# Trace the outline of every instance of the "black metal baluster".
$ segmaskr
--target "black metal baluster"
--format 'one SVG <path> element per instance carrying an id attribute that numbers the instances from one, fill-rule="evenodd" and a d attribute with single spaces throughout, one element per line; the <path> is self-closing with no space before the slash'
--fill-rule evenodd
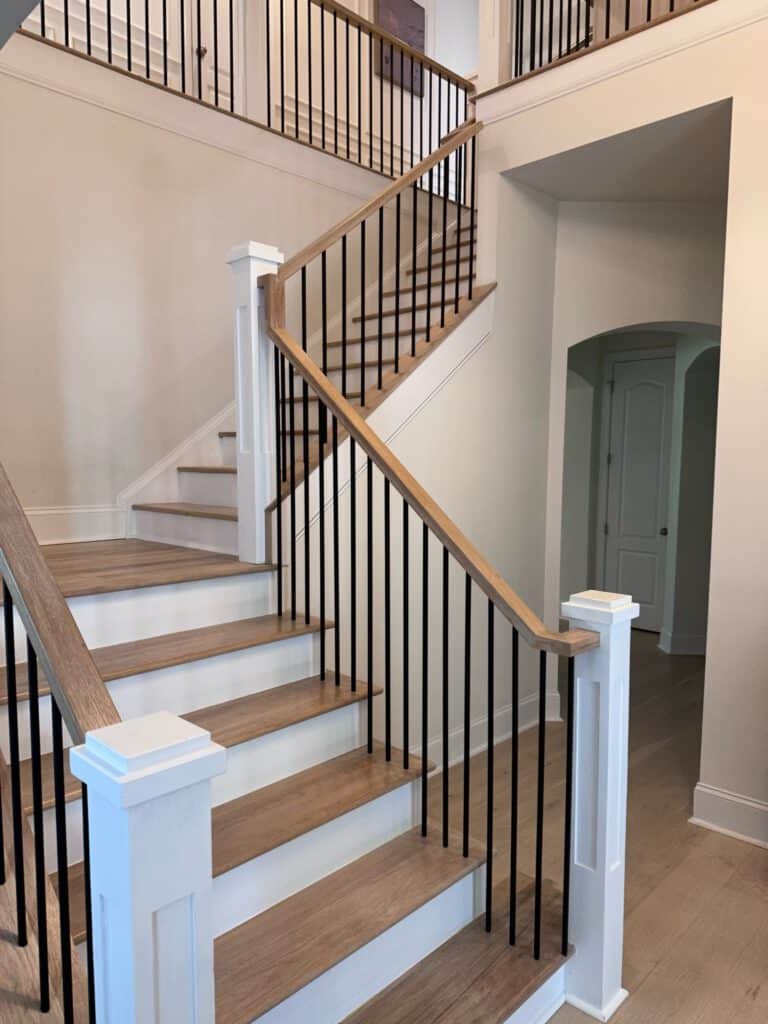
<path id="1" fill-rule="evenodd" d="M 69 47 L 71 42 L 70 35 L 70 23 L 69 0 L 64 0 L 64 38 L 65 46 Z M 130 26 L 130 17 L 128 20 Z"/>
<path id="2" fill-rule="evenodd" d="M 213 0 L 213 38 L 214 60 L 214 103 L 218 108 L 219 104 L 220 89 L 219 86 L 219 60 L 218 15 L 218 0 Z"/>
<path id="3" fill-rule="evenodd" d="M 509 944 L 515 946 L 517 935 L 517 873 L 518 851 L 518 794 L 519 772 L 519 634 L 517 629 L 513 627 L 512 640 L 512 724 L 511 747 L 511 783 L 510 846 L 510 886 L 509 909 Z"/>
<path id="4" fill-rule="evenodd" d="M 283 592 L 282 557 L 283 538 L 282 523 L 282 480 L 280 420 L 285 397 L 282 391 L 282 382 L 279 351 L 275 346 L 274 351 L 275 396 L 275 424 L 276 504 L 275 508 L 276 526 L 277 584 L 277 594 L 278 616 L 282 617 L 284 597 Z"/>
<path id="5" fill-rule="evenodd" d="M 449 551 L 444 546 L 442 568 L 442 800 L 443 846 L 447 848 L 449 839 Z"/>
<path id="6" fill-rule="evenodd" d="M 285 134 L 285 27 L 285 0 L 280 0 L 280 84 L 281 106 L 281 132 Z"/>
<path id="7" fill-rule="evenodd" d="M 44 823 L 40 725 L 38 668 L 36 652 L 28 638 L 27 646 L 30 734 L 31 768 L 32 779 L 37 925 L 38 954 L 40 993 L 40 1011 L 44 1013 L 50 1009 L 48 939 L 47 908 L 47 877 L 45 863 Z"/>
<path id="8" fill-rule="evenodd" d="M 469 202 L 470 208 L 470 228 L 468 296 L 471 301 L 473 296 L 474 286 L 475 243 L 476 199 L 477 135 L 471 139 L 471 169 Z"/>
<path id="9" fill-rule="evenodd" d="M 333 12 L 333 85 L 334 107 L 334 153 L 338 154 L 338 47 L 338 17 L 335 9 Z"/>
<path id="10" fill-rule="evenodd" d="M 563 36 L 564 14 L 564 5 L 563 0 L 559 0 L 558 36 L 558 56 L 560 59 L 563 55 Z"/>
<path id="11" fill-rule="evenodd" d="M 580 43 L 581 23 L 581 9 L 582 7 L 581 0 L 578 0 L 577 4 L 576 21 L 576 48 L 578 49 Z M 586 11 L 589 11 L 590 5 L 586 4 Z"/>
<path id="12" fill-rule="evenodd" d="M 380 170 L 383 175 L 384 171 L 384 44 L 383 37 L 379 37 L 380 62 L 380 109 L 379 113 L 380 129 Z"/>
<path id="13" fill-rule="evenodd" d="M 271 57 L 272 47 L 271 24 L 271 4 L 272 0 L 264 0 L 265 6 L 265 32 L 266 54 L 266 93 L 267 127 L 272 127 L 271 75 Z M 234 67 L 233 62 L 230 69 L 231 79 L 231 92 L 234 96 Z M 183 0 L 181 0 L 181 4 L 183 7 Z"/>
<path id="14" fill-rule="evenodd" d="M 611 34 L 610 29 L 611 3 L 610 0 L 606 0 L 605 27 L 605 32 L 606 38 L 610 38 Z"/>
<path id="15" fill-rule="evenodd" d="M 356 495 L 356 442 L 350 436 L 350 671 L 352 692 L 356 692 L 357 688 L 357 518 Z"/>
<path id="16" fill-rule="evenodd" d="M 543 68 L 544 62 L 544 0 L 540 0 L 539 13 L 539 66 Z"/>
<path id="17" fill-rule="evenodd" d="M 86 51 L 89 56 L 92 55 L 92 21 L 91 0 L 86 0 L 85 4 L 86 22 Z"/>
<path id="18" fill-rule="evenodd" d="M 304 615 L 305 625 L 310 623 L 310 615 L 311 582 L 310 578 L 311 560 L 311 533 L 309 491 L 309 402 L 308 385 L 306 380 L 302 380 L 302 434 L 304 467 L 303 476 L 304 549 Z M 308 341 L 307 310 L 307 269 L 305 265 L 301 271 L 301 314 L 302 348 L 306 354 Z"/>
<path id="19" fill-rule="evenodd" d="M 647 6 L 646 21 L 650 21 L 652 17 L 652 0 L 647 0 Z M 606 35 L 610 34 L 608 28 L 606 30 Z M 607 24 L 608 26 L 608 19 Z"/>
<path id="20" fill-rule="evenodd" d="M 186 26 L 185 5 L 183 1 L 179 5 L 180 54 L 181 70 L 181 89 L 182 93 L 186 93 Z M 109 43 L 111 48 L 111 23 L 110 21 L 109 36 Z M 271 0 L 266 0 L 268 7 Z"/>
<path id="21" fill-rule="evenodd" d="M 402 594 L 403 604 L 403 658 L 402 662 L 403 684 L 403 767 L 406 771 L 409 767 L 409 726 L 410 682 L 410 626 L 409 603 L 409 507 L 407 501 L 403 498 L 402 539 L 403 579 L 403 590 Z"/>
<path id="22" fill-rule="evenodd" d="M 229 46 L 229 80 L 230 102 L 230 111 L 234 113 L 235 107 L 235 73 L 234 50 L 234 0 L 229 0 L 229 17 L 228 24 Z"/>
<path id="23" fill-rule="evenodd" d="M 391 582 L 390 573 L 391 567 L 390 544 L 390 481 L 385 477 L 384 484 L 384 637 L 385 659 L 385 754 L 387 762 L 391 760 L 392 749 L 391 732 L 391 623 Z"/>
<path id="24" fill-rule="evenodd" d="M 416 298 L 417 292 L 418 244 L 418 182 L 414 181 L 412 188 L 413 195 L 412 202 L 413 207 L 412 214 L 412 258 L 411 262 L 412 270 L 411 295 L 412 304 L 411 317 L 411 354 L 414 358 L 416 354 L 417 324 Z"/>
<path id="25" fill-rule="evenodd" d="M 45 0 L 41 0 L 40 5 L 40 35 L 43 40 L 47 37 L 46 26 L 46 17 Z"/>
<path id="26" fill-rule="evenodd" d="M 568 956 L 569 938 L 569 921 L 571 874 L 572 821 L 573 811 L 574 734 L 575 686 L 575 666 L 574 657 L 568 658 L 566 744 L 566 773 L 563 884 L 562 936 L 561 947 L 563 956 Z"/>
<path id="27" fill-rule="evenodd" d="M 346 63 L 345 82 L 345 108 L 346 130 L 346 159 L 350 160 L 350 132 L 351 128 L 350 105 L 350 46 L 349 23 L 349 18 L 345 17 L 345 24 Z"/>
<path id="28" fill-rule="evenodd" d="M 572 25 L 573 21 L 572 0 L 569 0 L 568 4 L 567 27 L 567 52 L 571 53 L 572 37 Z M 581 0 L 577 0 L 577 10 L 581 2 Z"/>
<path id="29" fill-rule="evenodd" d="M 290 580 L 291 602 L 291 621 L 297 621 L 297 577 L 296 554 L 296 459 L 295 440 L 296 436 L 295 419 L 295 374 L 293 365 L 289 364 L 288 368 L 289 390 L 289 436 L 288 440 L 290 457 L 290 488 L 289 501 L 290 523 Z"/>
<path id="30" fill-rule="evenodd" d="M 369 72 L 368 92 L 369 100 L 369 166 L 373 169 L 374 145 L 374 119 L 373 96 L 373 68 L 374 64 L 373 35 L 368 36 L 369 42 L 369 52 L 368 56 Z"/>
<path id="31" fill-rule="evenodd" d="M 94 959 L 93 926 L 90 860 L 90 837 L 88 796 L 87 785 L 81 784 L 82 810 L 83 854 L 85 903 L 86 943 L 86 953 L 88 997 L 88 1016 L 89 1024 L 96 1024 L 95 968 Z"/>
<path id="32" fill-rule="evenodd" d="M 415 124 L 415 62 L 412 55 L 409 57 L 410 71 L 410 93 L 411 97 L 410 106 L 410 167 L 415 166 L 414 140 Z"/>
<path id="33" fill-rule="evenodd" d="M 456 264 L 455 275 L 456 277 L 454 295 L 454 313 L 458 315 L 460 300 L 460 287 L 462 255 L 461 238 L 462 198 L 460 192 L 457 197 L 456 214 Z M 462 152 L 466 153 L 466 144 L 460 148 Z M 471 257 L 470 262 L 469 273 L 472 274 Z"/>
<path id="34" fill-rule="evenodd" d="M 435 149 L 439 148 L 442 135 L 442 107 L 443 83 L 442 74 L 438 72 L 438 94 L 437 117 L 437 136 L 435 145 Z M 441 183 L 438 175 L 438 189 Z"/>
<path id="35" fill-rule="evenodd" d="M 465 580 L 465 653 L 464 676 L 464 709 L 463 764 L 463 855 L 468 858 L 469 852 L 470 800 L 470 741 L 471 719 L 471 609 L 472 583 L 471 578 L 467 572 Z"/>
<path id="36" fill-rule="evenodd" d="M 145 48 L 145 77 L 150 80 L 151 77 L 150 44 L 150 5 L 149 0 L 145 0 L 145 22 L 144 26 Z"/>
<path id="37" fill-rule="evenodd" d="M 346 399 L 347 393 L 347 365 L 348 359 L 347 340 L 347 237 L 345 234 L 341 240 L 341 314 L 342 336 L 342 394 Z"/>
<path id="38" fill-rule="evenodd" d="M 549 12 L 548 35 L 548 63 L 552 63 L 554 57 L 553 40 L 554 7 L 554 0 L 549 0 Z"/>
<path id="39" fill-rule="evenodd" d="M 55 699 L 51 696 L 55 812 L 60 932 L 60 943 L 62 990 L 62 1007 L 65 1024 L 73 1024 L 74 1020 L 70 922 L 69 876 L 68 867 L 64 757 L 62 719 Z"/>
<path id="40" fill-rule="evenodd" d="M 394 178 L 394 45 L 390 42 L 390 64 L 389 68 L 390 90 L 389 102 L 390 116 L 390 129 L 389 136 L 390 158 L 390 176 Z"/>
<path id="41" fill-rule="evenodd" d="M 421 810 L 422 814 L 421 827 L 421 835 L 427 837 L 428 796 L 428 746 L 429 670 L 429 529 L 425 522 L 422 527 L 422 691 L 421 734 Z"/>
<path id="42" fill-rule="evenodd" d="M 26 898 L 23 837 L 23 819 L 20 766 L 15 642 L 12 597 L 4 580 L 2 587 L 3 595 L 4 635 L 6 661 L 6 687 L 8 703 L 9 740 L 12 820 L 17 928 L 17 944 L 22 947 L 27 945 Z"/>
<path id="43" fill-rule="evenodd" d="M 197 85 L 198 99 L 202 99 L 203 92 L 202 85 L 202 72 L 203 50 L 201 31 L 201 0 L 197 0 L 196 10 L 197 28 Z"/>
<path id="44" fill-rule="evenodd" d="M 281 408 L 281 439 L 282 451 L 281 455 L 282 471 L 282 479 L 284 484 L 288 482 L 289 477 L 288 438 L 288 402 L 284 399 L 288 392 L 285 382 L 286 378 L 287 366 L 285 357 L 281 355 L 280 359 L 281 367 L 281 388 L 284 398 Z"/>
<path id="45" fill-rule="evenodd" d="M 395 244 L 395 328 L 394 368 L 395 374 L 399 373 L 400 342 L 400 291 L 401 275 L 400 258 L 401 236 L 401 193 L 398 193 L 396 199 L 396 221 Z"/>
<path id="46" fill-rule="evenodd" d="M 362 59 L 362 31 L 359 25 L 357 28 L 357 111 L 358 123 L 357 127 L 358 143 L 358 153 L 357 162 L 362 165 Z"/>
<path id="47" fill-rule="evenodd" d="M 320 625 L 320 675 L 321 681 L 325 682 L 326 678 L 326 540 L 325 511 L 325 481 L 326 477 L 325 454 L 325 448 L 327 441 L 327 409 L 322 399 L 318 398 L 319 426 L 319 461 L 318 465 L 319 473 L 318 477 L 319 493 L 319 551 L 320 555 L 319 570 L 319 603 Z"/>
<path id="48" fill-rule="evenodd" d="M 340 687 L 341 677 L 341 643 L 340 614 L 340 566 L 339 511 L 339 477 L 338 454 L 338 421 L 334 414 L 332 421 L 332 470 L 333 492 L 333 545 L 334 557 L 333 580 L 334 620 L 334 659 L 335 685 Z"/>
<path id="49" fill-rule="evenodd" d="M 131 0 L 126 0 L 126 64 L 128 72 L 132 72 L 132 28 L 131 5 Z M 65 41 L 67 41 L 68 33 L 68 7 L 67 0 L 65 0 Z"/>
<path id="50" fill-rule="evenodd" d="M 626 0 L 625 7 L 625 31 L 628 31 L 630 27 L 630 20 L 631 0 Z"/>
<path id="51" fill-rule="evenodd" d="M 326 59 L 325 36 L 325 7 L 322 3 L 320 17 L 321 59 L 321 144 L 324 151 L 326 147 Z"/>
<path id="52" fill-rule="evenodd" d="M 373 615 L 374 593 L 373 532 L 374 527 L 373 506 L 373 463 L 370 456 L 367 460 L 367 512 L 368 516 L 367 533 L 367 649 L 367 683 L 368 687 L 366 704 L 367 708 L 367 750 L 370 755 L 373 751 L 373 686 L 374 646 Z"/>
<path id="53" fill-rule="evenodd" d="M 538 734 L 537 791 L 535 872 L 534 885 L 534 936 L 533 951 L 534 959 L 539 960 L 541 952 L 543 861 L 544 792 L 546 744 L 546 677 L 547 669 L 546 662 L 547 656 L 545 651 L 541 651 L 539 657 L 539 689 Z"/>
<path id="54" fill-rule="evenodd" d="M 441 280 L 441 307 L 440 322 L 441 328 L 445 326 L 446 285 L 447 269 L 447 221 L 449 178 L 449 165 L 450 157 L 446 157 L 443 163 L 443 201 L 442 230 L 442 257 Z M 427 296 L 427 304 L 431 306 L 431 291 Z"/>
<path id="55" fill-rule="evenodd" d="M 488 648 L 487 657 L 488 661 L 487 698 L 487 796 L 486 819 L 486 895 L 485 924 L 486 932 L 490 932 L 492 924 L 493 864 L 493 852 L 494 784 L 494 730 L 495 708 L 494 679 L 494 601 L 488 600 Z"/>
<path id="56" fill-rule="evenodd" d="M 536 28 L 536 0 L 530 0 L 531 17 L 530 22 L 529 66 L 529 70 L 533 71 L 535 68 Z"/>
<path id="57" fill-rule="evenodd" d="M 381 391 L 383 376 L 383 311 L 384 255 L 384 208 L 379 207 L 378 264 L 378 337 L 377 360 L 377 387 Z"/>
<path id="58" fill-rule="evenodd" d="M 308 95 L 308 139 L 311 146 L 313 143 L 313 80 L 312 70 L 313 64 L 312 41 L 312 19 L 313 7 L 312 0 L 307 0 L 307 73 Z"/>
<path id="59" fill-rule="evenodd" d="M 428 263 L 427 272 L 427 286 L 426 293 L 429 298 L 432 293 L 433 269 L 433 215 L 434 199 L 433 176 L 433 168 L 429 168 L 428 189 L 428 213 L 427 236 Z M 431 303 L 427 300 L 426 307 L 426 319 L 425 338 L 428 343 L 430 341 L 431 323 Z"/>
<path id="60" fill-rule="evenodd" d="M 589 48 L 591 40 L 590 38 L 591 32 L 591 5 L 587 2 L 585 9 L 585 47 Z M 579 8 L 580 10 L 580 3 Z"/>
<path id="61" fill-rule="evenodd" d="M 400 48 L 400 175 L 402 176 L 404 172 L 404 92 L 405 88 L 404 65 L 404 51 Z"/>
<path id="62" fill-rule="evenodd" d="M 167 5 L 167 0 L 163 0 L 162 5 L 162 38 L 163 60 L 163 82 L 165 87 L 169 85 L 168 68 L 168 28 Z"/>
<path id="63" fill-rule="evenodd" d="M 328 319 L 327 296 L 327 250 L 324 250 L 321 255 L 321 305 L 322 327 L 322 368 L 323 374 L 327 376 L 328 372 Z"/>
<path id="64" fill-rule="evenodd" d="M 367 333 L 366 310 L 366 223 L 364 219 L 360 224 L 361 234 L 360 252 L 361 274 L 360 287 L 361 291 L 360 308 L 361 317 L 360 338 L 360 401 L 361 407 L 365 407 L 366 373 L 366 347 Z"/>
<path id="65" fill-rule="evenodd" d="M 300 98 L 299 93 L 300 89 L 299 74 L 299 29 L 298 0 L 294 0 L 294 25 L 293 29 L 294 39 L 294 106 L 295 128 L 295 138 L 300 138 Z"/>
<path id="66" fill-rule="evenodd" d="M 424 73 L 424 62 L 420 60 L 421 87 L 420 108 L 420 139 L 419 162 L 423 161 L 424 143 L 424 112 L 425 102 L 424 97 L 426 89 L 426 81 Z"/>

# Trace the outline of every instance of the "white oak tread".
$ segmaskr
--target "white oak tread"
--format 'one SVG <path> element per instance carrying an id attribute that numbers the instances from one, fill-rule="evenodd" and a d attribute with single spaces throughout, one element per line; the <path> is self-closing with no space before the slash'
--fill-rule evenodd
<path id="1" fill-rule="evenodd" d="M 278 1004 L 450 887 L 482 864 L 483 856 L 476 846 L 465 859 L 456 845 L 444 850 L 439 840 L 422 838 L 416 829 L 391 841 L 218 938 L 215 948 L 217 1024 L 247 1024 Z"/>
<path id="2" fill-rule="evenodd" d="M 207 505 L 185 502 L 160 502 L 158 503 L 137 503 L 132 506 L 133 510 L 166 514 L 178 516 L 229 521 L 236 522 L 238 518 L 237 509 L 231 506 Z"/>

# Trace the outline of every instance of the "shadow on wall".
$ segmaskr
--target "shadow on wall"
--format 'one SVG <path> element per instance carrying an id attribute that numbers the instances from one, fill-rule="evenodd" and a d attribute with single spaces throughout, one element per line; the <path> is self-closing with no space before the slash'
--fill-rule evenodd
<path id="1" fill-rule="evenodd" d="M 614 503 L 627 500 L 629 472 L 616 442 L 617 430 L 611 428 L 611 417 L 629 415 L 622 406 L 617 413 L 612 403 L 611 382 L 618 364 L 626 368 L 634 360 L 665 359 L 672 390 L 671 400 L 665 404 L 663 431 L 656 417 L 639 428 L 649 436 L 664 437 L 658 484 L 658 548 L 661 566 L 655 588 L 659 596 L 657 616 L 651 627 L 660 633 L 660 647 L 671 654 L 704 654 L 706 642 L 719 365 L 719 329 L 705 324 L 660 324 L 625 328 L 587 340 L 569 349 L 566 404 L 561 535 L 560 587 L 562 599 L 587 588 L 622 589 L 615 567 L 606 573 L 605 528 L 616 511 L 608 508 L 607 469 L 610 450 L 610 470 L 615 490 Z M 625 459 L 642 457 L 636 450 Z"/>

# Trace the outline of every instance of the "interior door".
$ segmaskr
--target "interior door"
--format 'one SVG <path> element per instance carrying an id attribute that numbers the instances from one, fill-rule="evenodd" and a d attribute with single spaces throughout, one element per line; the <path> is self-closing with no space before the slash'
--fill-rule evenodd
<path id="1" fill-rule="evenodd" d="M 639 628 L 660 632 L 662 622 L 667 543 L 666 520 L 668 505 L 671 426 L 674 380 L 674 358 L 670 356 L 617 360 L 613 366 L 610 416 L 605 535 L 605 588 L 609 591 L 631 595 L 640 605 L 641 612 L 636 624 Z"/>

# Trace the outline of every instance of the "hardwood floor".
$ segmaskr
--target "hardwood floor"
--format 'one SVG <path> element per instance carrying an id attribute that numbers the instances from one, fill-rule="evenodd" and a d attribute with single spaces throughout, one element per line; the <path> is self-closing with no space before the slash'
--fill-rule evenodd
<path id="1" fill-rule="evenodd" d="M 658 651 L 656 635 L 634 631 L 632 657 L 625 951 L 625 984 L 631 995 L 612 1021 L 618 1024 L 764 1024 L 768 1017 L 768 851 L 689 824 L 693 788 L 698 778 L 704 669 L 704 658 L 666 656 Z M 555 724 L 548 729 L 546 806 L 549 824 L 545 833 L 545 874 L 557 882 L 562 872 L 563 728 Z M 536 755 L 535 730 L 521 736 L 521 873 L 532 874 L 534 795 L 532 783 Z M 496 882 L 503 881 L 508 856 L 509 743 L 496 748 Z M 484 757 L 474 759 L 471 833 L 482 842 L 485 826 Z M 554 1024 L 585 1024 L 592 1019 L 566 1005 L 553 1017 Z M 455 773 L 451 777 L 451 816 L 457 824 L 461 809 L 461 776 Z M 436 778 L 432 807 L 441 784 Z"/>

